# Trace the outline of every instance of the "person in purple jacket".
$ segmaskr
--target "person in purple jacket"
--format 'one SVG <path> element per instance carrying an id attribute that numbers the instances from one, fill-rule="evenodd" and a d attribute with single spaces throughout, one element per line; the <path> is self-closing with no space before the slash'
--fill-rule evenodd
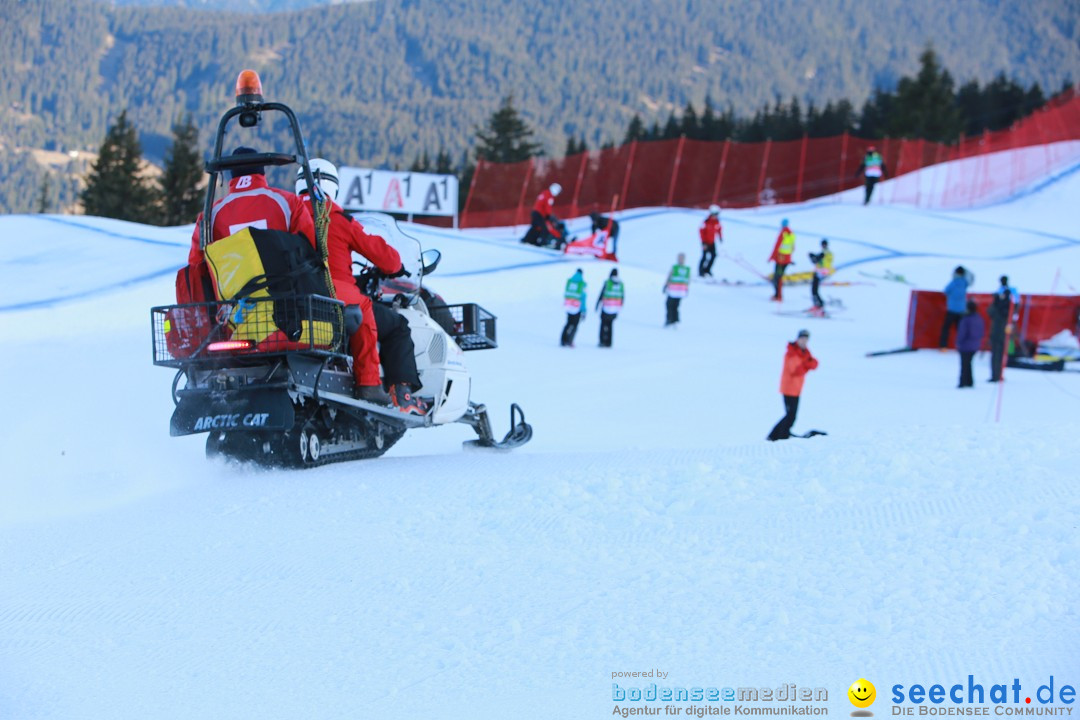
<path id="1" fill-rule="evenodd" d="M 967 311 L 959 321 L 956 338 L 956 346 L 960 356 L 960 373 L 959 388 L 973 387 L 972 361 L 975 354 L 981 347 L 986 328 L 985 323 L 974 301 L 970 300 L 967 303 Z"/>

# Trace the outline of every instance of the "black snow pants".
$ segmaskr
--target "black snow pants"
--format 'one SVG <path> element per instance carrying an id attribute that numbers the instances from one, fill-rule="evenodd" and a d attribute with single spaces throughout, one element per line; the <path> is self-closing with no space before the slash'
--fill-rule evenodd
<path id="1" fill-rule="evenodd" d="M 973 387 L 973 379 L 972 362 L 976 352 L 960 351 L 960 376 L 958 388 Z"/>
<path id="2" fill-rule="evenodd" d="M 989 339 L 991 354 L 991 382 L 999 382 L 1002 376 L 1002 368 L 1004 359 L 1005 347 L 1005 331 L 1004 327 L 996 328 L 992 326 Z"/>
<path id="3" fill-rule="evenodd" d="M 666 310 L 667 310 L 665 326 L 669 326 L 680 322 L 679 313 L 679 306 L 681 298 L 672 297 L 668 296 L 666 303 Z"/>
<path id="4" fill-rule="evenodd" d="M 407 384 L 413 392 L 421 386 L 415 359 L 414 346 L 407 321 L 403 316 L 381 303 L 376 302 L 372 304 L 379 345 L 379 353 L 384 374 L 385 384 Z"/>
<path id="5" fill-rule="evenodd" d="M 711 271 L 716 255 L 716 251 L 715 244 L 703 243 L 702 246 L 703 253 L 699 265 L 699 277 L 711 276 Z"/>
<path id="6" fill-rule="evenodd" d="M 791 434 L 791 430 L 795 421 L 799 402 L 799 396 L 792 396 L 784 395 L 785 416 L 777 423 L 770 433 L 767 439 L 773 441 L 790 438 Z"/>
<path id="7" fill-rule="evenodd" d="M 546 233 L 546 225 L 543 216 L 538 212 L 534 210 L 531 213 L 530 227 L 526 234 L 521 241 L 523 243 L 536 245 L 540 245 L 542 239 Z"/>
<path id="8" fill-rule="evenodd" d="M 959 313 L 947 311 L 943 323 L 939 340 L 939 348 L 945 348 L 948 346 L 950 333 L 953 326 L 958 327 L 960 320 L 963 316 L 963 313 Z"/>
<path id="9" fill-rule="evenodd" d="M 599 345 L 602 347 L 611 347 L 612 343 L 613 323 L 616 317 L 616 314 L 601 312 L 600 317 L 600 326 Z"/>
<path id="10" fill-rule="evenodd" d="M 561 345 L 565 347 L 572 347 L 577 330 L 578 324 L 581 318 L 581 313 L 568 313 L 566 323 L 562 332 L 561 341 Z"/>
<path id="11" fill-rule="evenodd" d="M 868 204 L 872 195 L 874 187 L 880 178 L 872 177 L 867 177 L 865 180 L 865 192 L 864 205 Z"/>

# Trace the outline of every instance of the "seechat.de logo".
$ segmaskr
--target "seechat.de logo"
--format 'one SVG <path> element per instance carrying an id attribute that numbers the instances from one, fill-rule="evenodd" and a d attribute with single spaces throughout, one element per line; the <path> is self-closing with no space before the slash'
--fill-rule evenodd
<path id="1" fill-rule="evenodd" d="M 851 703 L 858 709 L 849 714 L 853 717 L 873 717 L 873 712 L 866 709 L 876 700 L 876 690 L 873 684 L 862 677 L 849 687 L 848 693 L 848 697 Z"/>

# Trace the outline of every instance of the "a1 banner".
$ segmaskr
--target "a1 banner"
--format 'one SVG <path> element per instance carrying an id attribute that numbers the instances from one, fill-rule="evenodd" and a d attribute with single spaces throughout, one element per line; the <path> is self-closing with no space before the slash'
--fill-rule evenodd
<path id="1" fill-rule="evenodd" d="M 351 211 L 374 211 L 415 215 L 444 216 L 456 216 L 458 207 L 458 180 L 455 176 L 402 171 L 377 170 L 342 166 L 339 170 L 339 204 L 345 209 Z"/>

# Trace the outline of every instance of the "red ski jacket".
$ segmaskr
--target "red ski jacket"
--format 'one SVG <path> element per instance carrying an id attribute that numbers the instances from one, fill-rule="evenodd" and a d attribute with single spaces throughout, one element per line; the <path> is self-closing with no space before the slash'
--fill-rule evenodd
<path id="1" fill-rule="evenodd" d="M 315 228 L 308 206 L 295 194 L 268 185 L 264 175 L 253 174 L 236 177 L 229 181 L 229 193 L 214 204 L 212 211 L 212 241 L 219 240 L 247 227 L 285 231 L 304 235 L 315 247 Z M 200 245 L 200 229 L 204 215 L 200 213 L 195 225 L 189 256 L 189 265 L 194 265 L 204 260 Z"/>
<path id="2" fill-rule="evenodd" d="M 788 228 L 783 228 L 779 234 L 771 254 L 769 260 L 781 265 L 786 265 L 791 263 L 791 256 L 794 249 L 794 233 Z"/>
<path id="3" fill-rule="evenodd" d="M 328 264 L 334 287 L 336 297 L 348 305 L 361 304 L 361 293 L 355 282 L 352 266 L 352 252 L 356 252 L 374 264 L 385 274 L 393 274 L 403 268 L 399 253 L 385 241 L 382 237 L 366 233 L 362 225 L 347 214 L 336 203 L 332 203 L 328 236 Z M 307 205 L 308 196 L 304 194 L 303 199 Z"/>
<path id="4" fill-rule="evenodd" d="M 780 386 L 781 393 L 786 396 L 800 396 L 806 373 L 818 367 L 818 361 L 813 357 L 808 349 L 801 348 L 794 342 L 789 342 L 786 351 Z"/>
<path id="5" fill-rule="evenodd" d="M 721 224 L 718 217 L 708 216 L 703 224 L 699 229 L 699 233 L 702 243 L 706 245 L 714 245 L 717 240 L 722 241 L 722 235 Z"/>
<path id="6" fill-rule="evenodd" d="M 549 189 L 544 189 L 537 197 L 533 210 L 539 213 L 542 217 L 547 218 L 552 214 L 554 201 L 554 197 Z"/>

